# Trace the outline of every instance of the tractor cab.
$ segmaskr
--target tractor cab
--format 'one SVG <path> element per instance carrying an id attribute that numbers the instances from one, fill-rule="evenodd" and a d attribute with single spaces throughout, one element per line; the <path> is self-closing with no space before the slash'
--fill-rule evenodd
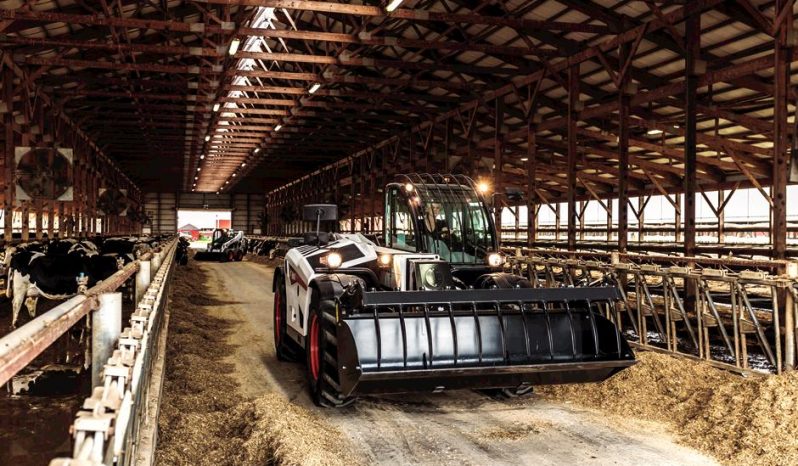
<path id="1" fill-rule="evenodd" d="M 470 178 L 453 175 L 442 176 L 432 175 L 405 176 L 402 182 L 392 183 L 386 187 L 384 228 L 383 237 L 384 245 L 390 248 L 412 252 L 434 253 L 457 269 L 484 269 L 501 265 L 494 223 L 482 194 L 476 188 Z"/>

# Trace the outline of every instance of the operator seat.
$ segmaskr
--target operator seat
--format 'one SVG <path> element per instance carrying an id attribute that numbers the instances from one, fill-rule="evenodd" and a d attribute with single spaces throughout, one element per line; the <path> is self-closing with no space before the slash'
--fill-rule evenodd
<path id="1" fill-rule="evenodd" d="M 309 245 L 315 245 L 322 246 L 327 244 L 330 242 L 331 234 L 327 232 L 319 232 L 318 235 L 314 232 L 306 232 L 303 236 L 303 240 L 304 244 Z"/>

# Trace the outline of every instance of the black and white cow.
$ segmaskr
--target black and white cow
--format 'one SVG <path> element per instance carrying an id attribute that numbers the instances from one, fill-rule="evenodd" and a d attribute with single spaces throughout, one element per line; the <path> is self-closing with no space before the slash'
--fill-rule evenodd
<path id="1" fill-rule="evenodd" d="M 79 290 L 78 278 L 85 277 L 87 287 L 91 287 L 114 274 L 119 268 L 117 258 L 110 255 L 100 255 L 93 243 L 70 240 L 62 240 L 55 244 L 51 244 L 52 248 L 48 248 L 46 253 L 20 249 L 12 254 L 9 267 L 9 289 L 12 299 L 12 327 L 15 327 L 21 309 L 24 303 L 30 316 L 35 317 L 38 298 L 42 297 L 52 300 L 64 300 L 76 295 Z"/>

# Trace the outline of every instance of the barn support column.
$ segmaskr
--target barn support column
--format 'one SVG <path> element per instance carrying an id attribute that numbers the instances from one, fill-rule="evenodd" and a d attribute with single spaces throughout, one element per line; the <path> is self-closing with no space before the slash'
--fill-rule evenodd
<path id="1" fill-rule="evenodd" d="M 14 177 L 14 149 L 13 112 L 14 104 L 13 100 L 14 92 L 13 88 L 14 74 L 12 69 L 4 65 L 2 74 L 3 76 L 3 98 L 6 109 L 4 116 L 5 142 L 4 161 L 5 166 L 4 175 L 5 186 L 4 195 L 4 236 L 6 241 L 11 241 L 13 229 Z"/>
<path id="2" fill-rule="evenodd" d="M 774 88 L 774 134 L 772 186 L 770 194 L 773 201 L 771 223 L 771 242 L 773 246 L 772 255 L 773 259 L 785 259 L 786 253 L 787 217 L 786 195 L 788 175 L 789 171 L 787 166 L 789 141 L 788 114 L 788 103 L 790 96 L 790 65 L 792 58 L 792 51 L 791 46 L 793 27 L 793 15 L 789 14 L 784 17 L 778 14 L 783 11 L 792 11 L 794 0 L 777 0 L 775 9 L 777 21 L 781 20 L 781 24 L 775 24 L 774 29 L 778 31 L 775 39 Z"/>
<path id="3" fill-rule="evenodd" d="M 505 202 L 503 181 L 504 137 L 503 132 L 504 128 L 505 108 L 504 96 L 496 98 L 495 105 L 494 138 L 494 189 L 492 195 L 494 214 L 494 218 L 496 229 L 497 241 L 501 244 L 502 232 L 502 213 Z"/>
<path id="4" fill-rule="evenodd" d="M 618 202 L 619 206 L 618 217 L 618 251 L 625 254 L 628 247 L 628 205 L 629 201 L 628 190 L 629 168 L 629 129 L 631 92 L 628 74 L 621 69 L 619 79 L 619 107 L 618 116 L 619 120 L 618 137 L 618 153 L 619 157 L 618 176 Z M 627 61 L 632 59 L 629 45 L 625 43 L 619 47 L 619 63 L 622 67 Z M 612 211 L 611 203 L 608 212 L 608 232 L 611 231 L 611 221 Z"/>
<path id="5" fill-rule="evenodd" d="M 684 201 L 682 211 L 684 226 L 684 256 L 689 257 L 694 257 L 696 252 L 696 215 L 697 161 L 697 98 L 700 46 L 700 13 L 688 17 L 686 21 L 685 34 L 685 99 L 684 175 L 683 181 Z M 692 280 L 685 280 L 685 307 L 687 311 L 697 312 L 697 295 L 696 282 Z"/>
<path id="6" fill-rule="evenodd" d="M 579 99 L 580 91 L 579 87 L 580 83 L 580 68 L 578 64 L 570 67 L 568 75 L 568 114 L 567 143 L 567 183 L 568 187 L 567 196 L 568 211 L 567 232 L 567 249 L 573 252 L 576 248 L 576 232 L 578 216 L 576 206 L 576 163 L 578 156 L 577 149 L 577 138 L 576 140 L 578 114 L 581 105 Z"/>
<path id="7" fill-rule="evenodd" d="M 526 164 L 527 172 L 527 190 L 526 194 L 527 208 L 527 246 L 534 247 L 537 239 L 537 213 L 535 201 L 537 197 L 536 191 L 537 187 L 536 176 L 537 160 L 537 155 L 536 124 L 530 120 L 527 127 L 527 160 Z"/>
<path id="8" fill-rule="evenodd" d="M 774 86 L 774 135 L 772 185 L 770 195 L 772 199 L 771 234 L 772 258 L 782 260 L 786 258 L 787 240 L 787 185 L 789 174 L 788 164 L 789 154 L 788 104 L 790 97 L 790 85 L 793 32 L 793 13 L 795 0 L 777 0 L 775 4 L 776 18 L 774 22 L 775 41 Z M 795 363 L 795 319 L 792 294 L 781 291 L 778 297 L 783 306 L 785 332 L 784 339 L 785 353 L 784 370 L 793 370 Z M 786 15 L 779 14 L 787 11 Z"/>
<path id="9" fill-rule="evenodd" d="M 102 386 L 101 373 L 108 359 L 112 356 L 121 332 L 122 324 L 122 292 L 112 292 L 110 293 L 103 293 L 99 295 L 99 308 L 93 311 L 91 315 L 92 338 L 91 347 L 91 377 L 93 387 Z"/>
<path id="10" fill-rule="evenodd" d="M 684 254 L 688 257 L 695 256 L 696 238 L 696 225 L 695 221 L 696 209 L 697 169 L 696 163 L 697 151 L 696 147 L 697 141 L 697 93 L 699 73 L 700 37 L 700 15 L 696 14 L 688 17 L 686 21 L 685 36 L 685 51 L 685 129 L 684 148 L 685 164 L 683 185 L 684 193 L 684 208 L 682 213 L 685 226 L 684 233 Z"/>

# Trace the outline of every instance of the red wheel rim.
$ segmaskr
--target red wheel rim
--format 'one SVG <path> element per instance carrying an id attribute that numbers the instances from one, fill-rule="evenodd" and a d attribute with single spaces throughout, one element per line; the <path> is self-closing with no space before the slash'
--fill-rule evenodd
<path id="1" fill-rule="evenodd" d="M 279 291 L 275 293 L 274 310 L 274 327 L 275 341 L 278 346 L 281 341 L 281 294 Z"/>
<path id="2" fill-rule="evenodd" d="M 312 318 L 310 330 L 310 367 L 313 380 L 318 380 L 320 367 L 318 338 L 319 336 L 319 328 L 317 316 L 314 314 Z"/>

